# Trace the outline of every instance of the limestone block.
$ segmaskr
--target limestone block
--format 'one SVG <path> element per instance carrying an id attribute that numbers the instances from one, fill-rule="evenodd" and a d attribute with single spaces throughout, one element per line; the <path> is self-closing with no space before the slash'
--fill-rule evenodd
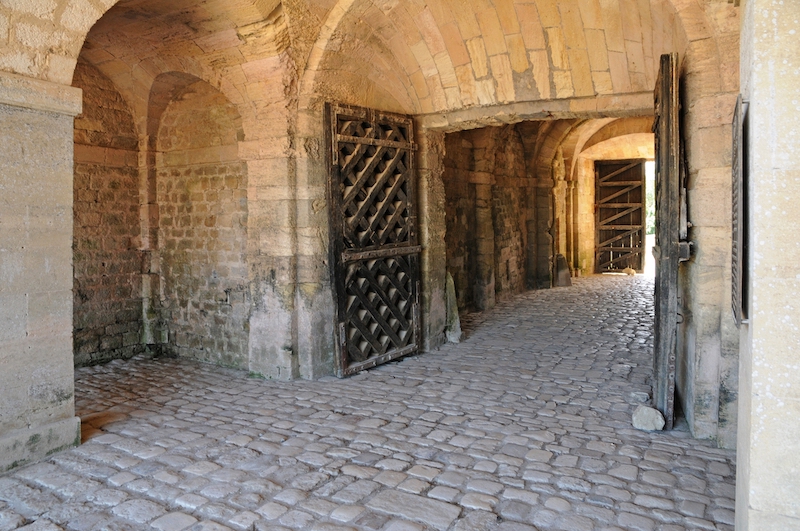
<path id="1" fill-rule="evenodd" d="M 81 437 L 80 420 L 77 416 L 65 419 L 49 422 L 23 429 L 0 433 L 0 473 L 25 464 L 39 460 L 55 452 L 79 445 Z"/>
<path id="2" fill-rule="evenodd" d="M 694 253 L 695 251 L 694 263 L 703 266 L 720 267 L 724 267 L 730 264 L 731 242 L 731 236 L 729 228 L 721 227 L 694 227 L 691 234 L 691 239 L 696 243 Z"/>
<path id="3" fill-rule="evenodd" d="M 535 4 L 527 4 L 517 3 L 516 8 L 519 20 L 521 32 L 525 45 L 528 50 L 546 50 L 546 46 L 544 34 L 542 26 L 539 20 L 538 11 Z"/>
<path id="4" fill-rule="evenodd" d="M 782 396 L 766 392 L 768 383 L 757 377 L 754 381 L 755 388 L 753 393 L 752 412 L 769 412 L 752 417 L 753 430 L 760 435 L 751 442 L 750 451 L 750 466 L 759 473 L 750 477 L 750 503 L 753 508 L 760 511 L 787 515 L 796 518 L 800 515 L 796 501 L 795 493 L 800 492 L 800 476 L 796 473 L 798 460 L 800 453 L 800 424 L 788 420 L 800 417 L 800 403 L 797 399 L 787 400 Z M 761 365 L 771 374 L 769 365 Z M 797 386 L 796 377 L 793 385 Z"/>
<path id="5" fill-rule="evenodd" d="M 451 275 L 448 271 L 446 278 L 446 291 L 445 289 L 447 312 L 446 333 L 447 341 L 451 343 L 460 343 L 462 336 L 455 286 Z"/>
<path id="6" fill-rule="evenodd" d="M 662 430 L 665 424 L 664 418 L 660 411 L 650 407 L 641 405 L 636 408 L 633 414 L 632 421 L 634 428 L 646 431 L 658 431 Z"/>
<path id="7" fill-rule="evenodd" d="M 731 212 L 730 208 L 731 198 L 730 170 L 723 168 L 717 171 L 711 170 L 704 170 L 706 174 L 698 178 L 698 183 L 693 189 L 688 191 L 687 195 L 690 220 L 693 226 L 706 227 L 720 227 L 729 229 L 731 225 Z M 727 174 L 728 182 L 719 182 L 710 175 L 711 172 L 721 175 Z M 709 177 L 700 184 L 700 179 Z"/>
<path id="8" fill-rule="evenodd" d="M 476 79 L 480 79 L 487 76 L 489 74 L 487 57 L 483 39 L 479 37 L 477 38 L 471 39 L 466 42 L 467 47 L 471 60 L 472 68 Z"/>

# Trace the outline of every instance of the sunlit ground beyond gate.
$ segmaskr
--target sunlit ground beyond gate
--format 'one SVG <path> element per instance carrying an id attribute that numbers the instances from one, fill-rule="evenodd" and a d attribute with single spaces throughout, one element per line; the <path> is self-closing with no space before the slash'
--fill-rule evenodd
<path id="1" fill-rule="evenodd" d="M 0 529 L 13 529 L 36 520 L 41 529 L 110 530 L 340 529 L 379 530 L 557 529 L 573 531 L 611 529 L 642 530 L 733 529 L 734 453 L 691 438 L 686 432 L 646 433 L 630 428 L 631 413 L 650 389 L 652 334 L 652 278 L 609 276 L 576 279 L 573 287 L 530 292 L 469 318 L 470 335 L 463 343 L 386 365 L 349 379 L 283 383 L 250 378 L 244 373 L 173 359 L 138 359 L 76 370 L 77 409 L 84 422 L 84 445 L 0 478 Z"/>

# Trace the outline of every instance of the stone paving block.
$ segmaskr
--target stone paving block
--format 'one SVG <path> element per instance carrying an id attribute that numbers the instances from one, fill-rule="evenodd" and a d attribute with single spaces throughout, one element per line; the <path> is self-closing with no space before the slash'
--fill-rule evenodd
<path id="1" fill-rule="evenodd" d="M 331 518 L 341 522 L 349 522 L 359 517 L 364 512 L 365 508 L 357 505 L 349 505 L 345 506 L 339 506 L 331 512 Z"/>
<path id="2" fill-rule="evenodd" d="M 369 508 L 392 515 L 420 522 L 442 531 L 448 528 L 461 512 L 459 507 L 443 502 L 411 494 L 395 491 L 382 491 L 366 503 Z"/>
<path id="3" fill-rule="evenodd" d="M 327 500 L 315 498 L 310 498 L 300 503 L 299 507 L 304 510 L 320 516 L 326 516 L 339 507 L 336 503 L 331 502 Z"/>
<path id="4" fill-rule="evenodd" d="M 149 522 L 166 513 L 166 510 L 161 506 L 148 500 L 138 499 L 134 499 L 122 503 L 111 510 L 112 513 L 122 518 L 141 524 Z"/>
<path id="5" fill-rule="evenodd" d="M 424 531 L 425 526 L 418 524 L 406 521 L 400 520 L 391 520 L 385 528 L 385 531 Z"/>
<path id="6" fill-rule="evenodd" d="M 292 509 L 280 517 L 279 521 L 281 524 L 294 529 L 307 529 L 315 519 L 311 514 L 296 509 Z"/>
<path id="7" fill-rule="evenodd" d="M 173 512 L 162 516 L 151 523 L 153 527 L 162 531 L 181 531 L 197 523 L 197 519 L 184 513 L 178 512 Z"/>
<path id="8" fill-rule="evenodd" d="M 403 482 L 407 477 L 405 473 L 389 471 L 383 471 L 373 478 L 374 481 L 383 485 L 390 487 L 394 487 Z"/>
<path id="9" fill-rule="evenodd" d="M 481 479 L 477 479 L 468 482 L 466 486 L 467 490 L 491 495 L 495 495 L 503 490 L 503 485 L 500 483 Z"/>
<path id="10" fill-rule="evenodd" d="M 243 511 L 232 517 L 228 522 L 233 528 L 243 531 L 248 531 L 252 529 L 256 521 L 257 521 L 261 518 L 259 515 L 249 511 Z"/>
<path id="11" fill-rule="evenodd" d="M 458 503 L 465 508 L 478 510 L 491 511 L 499 500 L 495 497 L 484 494 L 480 494 L 472 492 L 464 495 Z"/>
<path id="12" fill-rule="evenodd" d="M 189 531 L 231 531 L 230 527 L 211 521 L 201 521 L 189 528 Z"/>
<path id="13" fill-rule="evenodd" d="M 201 476 L 208 474 L 217 470 L 221 468 L 220 466 L 214 463 L 207 461 L 200 461 L 184 468 L 183 471 L 184 473 Z"/>
<path id="14" fill-rule="evenodd" d="M 453 502 L 456 498 L 462 494 L 461 491 L 453 488 L 441 486 L 436 486 L 427 493 L 428 497 L 447 502 Z"/>
<path id="15" fill-rule="evenodd" d="M 620 526 L 637 531 L 654 531 L 656 524 L 652 519 L 636 514 L 624 512 L 619 514 L 618 518 L 618 522 Z"/>
<path id="16" fill-rule="evenodd" d="M 278 518 L 289 510 L 288 508 L 284 506 L 274 502 L 269 502 L 256 510 L 256 512 L 262 515 L 265 519 L 270 520 L 274 520 Z"/>
<path id="17" fill-rule="evenodd" d="M 36 521 L 28 525 L 19 528 L 20 530 L 27 531 L 63 531 L 63 528 L 48 520 L 43 518 Z"/>
<path id="18" fill-rule="evenodd" d="M 367 480 L 359 480 L 350 484 L 332 496 L 331 499 L 340 503 L 355 503 L 371 494 L 381 486 L 374 482 Z"/>

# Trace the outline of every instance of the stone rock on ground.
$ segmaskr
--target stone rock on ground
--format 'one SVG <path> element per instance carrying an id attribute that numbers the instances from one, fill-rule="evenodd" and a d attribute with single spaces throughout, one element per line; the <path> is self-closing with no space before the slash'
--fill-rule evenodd
<path id="1" fill-rule="evenodd" d="M 634 428 L 647 431 L 659 431 L 663 429 L 665 424 L 664 418 L 660 411 L 647 406 L 639 405 L 632 415 L 632 421 Z"/>

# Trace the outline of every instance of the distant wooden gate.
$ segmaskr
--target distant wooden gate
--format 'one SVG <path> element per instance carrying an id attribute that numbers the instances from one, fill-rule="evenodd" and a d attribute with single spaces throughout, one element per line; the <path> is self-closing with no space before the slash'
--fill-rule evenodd
<path id="1" fill-rule="evenodd" d="M 656 228 L 654 253 L 656 261 L 655 300 L 654 363 L 653 393 L 655 405 L 665 415 L 666 429 L 672 429 L 674 421 L 675 379 L 677 344 L 678 307 L 678 270 L 680 259 L 681 221 L 681 158 L 679 124 L 679 94 L 677 54 L 666 54 L 661 56 L 660 69 L 655 91 L 655 102 L 656 120 L 654 124 L 656 156 Z"/>
<path id="2" fill-rule="evenodd" d="M 420 337 L 419 304 L 419 253 L 421 249 L 417 242 L 414 162 L 413 126 L 411 118 L 352 106 L 328 105 L 326 109 L 330 154 L 329 194 L 331 221 L 330 227 L 333 275 L 337 297 L 337 331 L 339 350 L 337 373 L 342 377 L 417 351 Z"/>
<path id="3" fill-rule="evenodd" d="M 645 173 L 643 160 L 631 161 L 599 161 L 595 162 L 596 204 L 595 273 L 620 271 L 630 267 L 639 273 L 643 272 L 643 258 L 645 234 Z"/>

